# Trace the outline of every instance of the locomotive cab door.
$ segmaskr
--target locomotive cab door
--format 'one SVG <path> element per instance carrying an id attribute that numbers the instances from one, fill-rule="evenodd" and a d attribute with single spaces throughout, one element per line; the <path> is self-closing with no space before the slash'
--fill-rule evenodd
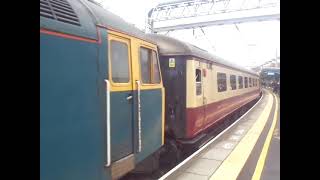
<path id="1" fill-rule="evenodd" d="M 134 168 L 133 146 L 133 133 L 134 129 L 133 120 L 133 90 L 132 69 L 131 48 L 130 39 L 121 36 L 117 34 L 111 34 L 111 31 L 108 35 L 108 77 L 106 81 L 107 83 L 107 128 L 106 132 L 107 140 L 107 161 L 106 165 L 107 167 L 111 166 L 112 173 L 114 178 L 121 176 L 121 174 L 113 174 L 113 172 L 117 172 L 122 169 L 120 172 L 128 171 Z"/>

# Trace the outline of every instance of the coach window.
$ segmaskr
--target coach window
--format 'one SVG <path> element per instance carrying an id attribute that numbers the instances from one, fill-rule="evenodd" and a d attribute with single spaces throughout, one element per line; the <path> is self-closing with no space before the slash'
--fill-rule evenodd
<path id="1" fill-rule="evenodd" d="M 218 92 L 222 92 L 227 90 L 226 74 L 224 73 L 217 73 L 217 77 L 218 81 L 217 80 L 218 84 Z"/>
<path id="2" fill-rule="evenodd" d="M 244 78 L 245 82 L 245 88 L 248 88 L 248 77 L 246 77 Z"/>
<path id="3" fill-rule="evenodd" d="M 128 54 L 128 46 L 126 43 L 113 40 L 111 40 L 110 45 L 111 62 L 112 70 L 112 81 L 116 83 L 128 83 L 129 81 L 129 73 Z"/>
<path id="4" fill-rule="evenodd" d="M 249 76 L 249 87 L 252 87 L 252 80 Z"/>
<path id="5" fill-rule="evenodd" d="M 147 84 L 156 84 L 160 83 L 160 73 L 159 69 L 158 60 L 156 52 L 152 50 L 147 48 L 141 47 L 140 50 L 140 61 L 141 73 L 142 83 Z"/>
<path id="6" fill-rule="evenodd" d="M 230 78 L 231 90 L 235 90 L 236 88 L 236 76 L 234 75 L 230 75 Z"/>
<path id="7" fill-rule="evenodd" d="M 238 76 L 239 88 L 240 89 L 244 88 L 243 87 L 243 77 L 242 76 Z"/>
<path id="8" fill-rule="evenodd" d="M 201 75 L 201 70 L 200 69 L 196 69 L 196 75 L 195 73 L 196 77 L 196 95 L 201 95 L 202 91 Z"/>

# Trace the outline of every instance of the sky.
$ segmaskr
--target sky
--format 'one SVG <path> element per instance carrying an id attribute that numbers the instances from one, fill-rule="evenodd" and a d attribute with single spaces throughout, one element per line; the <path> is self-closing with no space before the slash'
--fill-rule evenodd
<path id="1" fill-rule="evenodd" d="M 189 29 L 185 30 L 180 30 L 169 32 L 168 35 L 193 44 L 232 62 L 245 67 L 259 65 L 276 57 L 276 53 L 280 57 L 280 23 L 279 19 L 274 21 L 253 22 L 247 23 L 237 24 L 237 28 L 235 25 L 225 25 L 205 27 L 203 29 L 206 35 L 204 35 L 200 29 L 195 29 L 195 36 L 193 36 L 193 31 Z M 98 2 L 106 9 L 116 14 L 129 23 L 133 24 L 140 29 L 144 31 L 147 14 L 149 10 L 157 5 L 157 4 L 172 1 L 170 0 L 95 0 Z M 235 7 L 239 7 L 239 3 L 242 3 L 242 7 L 249 7 L 254 5 L 259 0 L 233 0 L 229 3 Z M 269 1 L 273 2 L 276 0 L 260 0 L 265 2 Z"/>

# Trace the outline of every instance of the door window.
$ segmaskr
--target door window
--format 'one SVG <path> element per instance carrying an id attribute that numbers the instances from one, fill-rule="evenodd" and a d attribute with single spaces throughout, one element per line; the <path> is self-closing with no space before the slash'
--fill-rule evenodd
<path id="1" fill-rule="evenodd" d="M 196 74 L 195 72 L 196 80 L 196 95 L 201 95 L 202 91 L 202 87 L 201 78 L 202 78 L 201 74 L 201 70 L 200 69 L 196 69 Z"/>
<path id="2" fill-rule="evenodd" d="M 140 50 L 140 61 L 141 73 L 142 83 L 147 84 L 159 84 L 160 82 L 160 73 L 157 55 L 155 51 L 144 47 L 141 47 Z"/>
<path id="3" fill-rule="evenodd" d="M 110 51 L 112 75 L 112 81 L 115 83 L 128 83 L 129 81 L 129 76 L 128 51 L 128 47 L 126 43 L 114 40 L 111 40 L 110 43 Z"/>

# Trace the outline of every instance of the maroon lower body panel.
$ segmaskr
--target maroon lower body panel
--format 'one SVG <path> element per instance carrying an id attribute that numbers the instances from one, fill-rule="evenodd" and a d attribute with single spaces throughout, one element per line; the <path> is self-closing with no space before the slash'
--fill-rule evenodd
<path id="1" fill-rule="evenodd" d="M 256 90 L 245 94 L 233 97 L 220 101 L 194 108 L 187 108 L 186 111 L 186 119 L 187 123 L 186 138 L 192 138 L 194 137 L 202 131 L 203 131 L 211 127 L 217 122 L 239 108 L 258 97 L 260 93 L 260 90 Z"/>

